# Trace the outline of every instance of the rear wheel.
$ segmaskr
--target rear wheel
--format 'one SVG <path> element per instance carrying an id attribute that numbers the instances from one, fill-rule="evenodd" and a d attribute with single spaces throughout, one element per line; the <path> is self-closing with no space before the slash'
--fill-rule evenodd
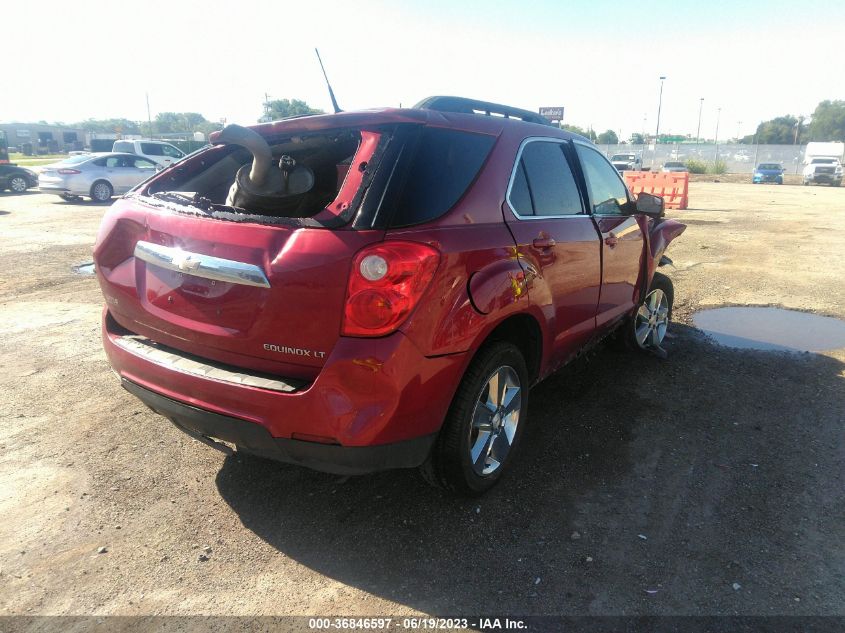
<path id="1" fill-rule="evenodd" d="M 15 193 L 22 193 L 26 191 L 28 187 L 28 184 L 26 180 L 23 176 L 16 176 L 11 177 L 9 181 L 9 189 Z"/>
<path id="2" fill-rule="evenodd" d="M 93 201 L 100 202 L 106 202 L 113 196 L 113 187 L 106 181 L 97 181 L 91 186 L 90 194 Z"/>
<path id="3" fill-rule="evenodd" d="M 473 360 L 462 380 L 428 460 L 421 468 L 423 475 L 429 483 L 463 494 L 476 495 L 483 493 L 498 481 L 511 459 L 524 427 L 527 408 L 528 373 L 524 358 L 518 347 L 506 342 L 495 342 L 484 347 Z"/>

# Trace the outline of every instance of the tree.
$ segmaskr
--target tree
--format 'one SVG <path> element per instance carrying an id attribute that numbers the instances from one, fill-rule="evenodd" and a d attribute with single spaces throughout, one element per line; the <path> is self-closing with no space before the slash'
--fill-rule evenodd
<path id="1" fill-rule="evenodd" d="M 92 133 L 109 133 L 132 134 L 139 134 L 140 131 L 137 123 L 123 118 L 113 118 L 100 120 L 90 119 L 74 124 L 72 127 L 80 128 Z"/>
<path id="2" fill-rule="evenodd" d="M 630 142 L 631 144 L 638 145 L 645 144 L 645 139 L 642 133 L 634 133 L 631 135 Z"/>
<path id="3" fill-rule="evenodd" d="M 839 100 L 834 101 L 826 100 L 818 104 L 812 116 L 812 120 L 809 126 L 809 140 L 816 141 L 845 141 L 845 101 Z"/>
<path id="4" fill-rule="evenodd" d="M 566 124 L 562 126 L 562 129 L 585 137 L 595 142 L 596 138 L 597 138 L 595 133 L 592 129 L 586 130 L 574 125 Z"/>
<path id="5" fill-rule="evenodd" d="M 264 115 L 259 119 L 259 122 L 267 122 L 294 116 L 312 114 L 324 114 L 323 110 L 311 108 L 305 101 L 294 99 L 281 99 L 268 101 L 264 103 L 265 111 Z"/>
<path id="6" fill-rule="evenodd" d="M 620 143 L 617 134 L 612 130 L 609 129 L 604 132 L 598 135 L 597 140 L 599 144 L 610 145 L 614 145 Z"/>
<path id="7" fill-rule="evenodd" d="M 153 122 L 153 129 L 150 131 L 148 122 L 142 122 L 140 128 L 142 135 L 163 134 L 190 134 L 196 132 L 201 132 L 207 135 L 211 132 L 222 128 L 221 124 L 206 120 L 204 116 L 195 112 L 162 112 L 157 114 Z"/>
<path id="8" fill-rule="evenodd" d="M 792 144 L 804 138 L 807 129 L 807 125 L 803 124 L 803 120 L 790 115 L 784 115 L 759 124 L 756 133 L 756 142 L 762 144 Z"/>

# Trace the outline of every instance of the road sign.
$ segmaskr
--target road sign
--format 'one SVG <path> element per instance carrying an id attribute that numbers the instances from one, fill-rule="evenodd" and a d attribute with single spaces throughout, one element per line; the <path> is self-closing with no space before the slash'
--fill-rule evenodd
<path id="1" fill-rule="evenodd" d="M 564 117 L 564 107 L 539 107 L 539 114 L 543 116 L 551 121 L 562 121 Z"/>

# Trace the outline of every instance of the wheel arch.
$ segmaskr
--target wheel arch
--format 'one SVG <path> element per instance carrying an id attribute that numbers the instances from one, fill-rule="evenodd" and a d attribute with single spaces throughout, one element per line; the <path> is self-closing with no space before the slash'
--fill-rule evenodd
<path id="1" fill-rule="evenodd" d="M 543 345 L 543 334 L 539 323 L 533 315 L 523 312 L 508 316 L 493 328 L 478 347 L 480 349 L 491 342 L 498 341 L 510 342 L 516 346 L 524 356 L 529 373 L 530 383 L 535 383 L 540 375 Z"/>
<path id="2" fill-rule="evenodd" d="M 113 196 L 114 192 L 114 186 L 108 179 L 104 178 L 96 178 L 91 184 L 89 188 L 89 194 L 93 199 L 93 191 L 96 185 L 100 183 L 103 183 L 107 185 L 111 191 Z"/>

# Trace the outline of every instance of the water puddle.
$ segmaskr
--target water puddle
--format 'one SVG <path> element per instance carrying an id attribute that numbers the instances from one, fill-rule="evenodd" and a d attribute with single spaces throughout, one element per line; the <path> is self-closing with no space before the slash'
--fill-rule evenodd
<path id="1" fill-rule="evenodd" d="M 700 311 L 693 316 L 694 324 L 717 343 L 736 348 L 773 351 L 814 352 L 845 348 L 845 321 L 813 314 L 771 307 L 727 307 Z"/>
<path id="2" fill-rule="evenodd" d="M 74 272 L 81 275 L 95 275 L 95 267 L 94 262 L 88 262 L 86 263 L 80 264 L 72 267 L 73 271 Z"/>

